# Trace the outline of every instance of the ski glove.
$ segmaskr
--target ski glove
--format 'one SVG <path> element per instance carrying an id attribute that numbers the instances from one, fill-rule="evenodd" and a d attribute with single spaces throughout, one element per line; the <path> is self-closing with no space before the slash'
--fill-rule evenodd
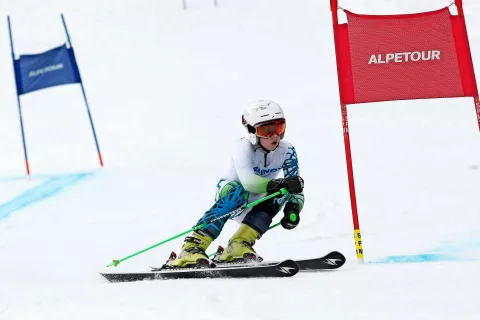
<path id="1" fill-rule="evenodd" d="M 299 176 L 293 176 L 289 177 L 270 180 L 267 185 L 267 193 L 271 194 L 278 191 L 282 188 L 286 188 L 287 190 L 290 194 L 297 194 L 302 192 L 303 190 L 304 184 L 304 180 Z"/>
<path id="2" fill-rule="evenodd" d="M 288 202 L 287 202 L 284 208 L 284 216 L 281 220 L 281 224 L 284 229 L 286 229 L 290 230 L 294 228 L 299 224 L 300 220 L 299 211 L 300 211 L 298 206 L 296 203 Z"/>

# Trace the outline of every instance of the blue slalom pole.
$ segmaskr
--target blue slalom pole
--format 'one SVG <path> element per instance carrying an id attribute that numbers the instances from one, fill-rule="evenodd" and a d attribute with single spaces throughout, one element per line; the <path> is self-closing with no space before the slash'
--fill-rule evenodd
<path id="1" fill-rule="evenodd" d="M 77 67 L 80 79 L 80 84 L 82 91 L 87 110 L 88 115 L 90 122 L 94 138 L 96 146 L 100 164 L 102 167 L 104 166 L 103 161 L 102 155 L 100 149 L 93 120 L 90 110 L 89 105 L 84 87 L 83 82 L 81 79 L 80 72 L 73 50 L 73 48 L 69 34 L 63 14 L 61 14 L 61 17 L 66 34 L 68 43 L 68 46 L 71 48 Z"/>
<path id="2" fill-rule="evenodd" d="M 11 27 L 10 18 L 11 17 L 7 16 L 10 40 L 11 50 L 12 59 L 14 70 L 16 86 L 15 85 L 16 91 L 18 108 L 19 112 L 19 117 L 21 129 L 22 139 L 23 143 L 24 155 L 26 167 L 27 175 L 31 176 L 30 175 L 30 169 L 29 165 L 27 149 L 24 129 L 22 112 L 20 98 L 19 93 L 19 89 L 17 86 L 17 80 L 16 82 L 17 77 L 15 65 L 15 58 L 13 40 L 12 32 Z"/>

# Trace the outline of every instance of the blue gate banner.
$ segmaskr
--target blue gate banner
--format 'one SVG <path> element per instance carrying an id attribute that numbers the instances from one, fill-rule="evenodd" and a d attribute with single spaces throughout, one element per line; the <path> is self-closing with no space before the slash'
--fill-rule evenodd
<path id="1" fill-rule="evenodd" d="M 19 95 L 46 88 L 60 85 L 76 83 L 81 83 L 81 80 L 78 68 L 72 48 L 67 48 L 66 44 L 39 54 L 27 55 L 22 55 L 14 61 L 15 74 L 18 93 Z"/>

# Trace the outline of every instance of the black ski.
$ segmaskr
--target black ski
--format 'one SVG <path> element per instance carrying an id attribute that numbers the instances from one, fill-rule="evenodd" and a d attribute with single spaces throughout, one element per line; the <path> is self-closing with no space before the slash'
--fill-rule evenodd
<path id="1" fill-rule="evenodd" d="M 294 260 L 299 265 L 300 271 L 309 271 L 326 270 L 330 270 L 337 269 L 344 265 L 346 261 L 345 256 L 339 252 L 333 251 L 320 258 L 309 259 L 303 260 Z"/>
<path id="2" fill-rule="evenodd" d="M 201 268 L 195 269 L 191 268 L 185 269 L 167 269 L 160 271 L 133 273 L 101 273 L 102 276 L 111 282 L 126 282 L 146 280 L 188 279 L 189 278 L 247 278 L 270 277 L 290 277 L 298 273 L 299 269 L 298 264 L 291 260 L 286 260 L 282 262 L 262 265 L 227 266 L 219 268 L 215 267 L 211 268 Z"/>
<path id="3" fill-rule="evenodd" d="M 346 261 L 345 256 L 339 252 L 333 251 L 322 257 L 309 259 L 299 260 L 293 260 L 298 264 L 300 272 L 309 271 L 332 270 L 337 269 L 344 265 Z M 225 263 L 217 263 L 216 266 L 218 268 L 235 267 L 242 266 L 263 266 L 274 265 L 279 262 L 272 261 L 265 261 L 261 262 L 247 262 Z M 152 268 L 152 271 L 156 271 L 161 270 L 161 268 Z"/>

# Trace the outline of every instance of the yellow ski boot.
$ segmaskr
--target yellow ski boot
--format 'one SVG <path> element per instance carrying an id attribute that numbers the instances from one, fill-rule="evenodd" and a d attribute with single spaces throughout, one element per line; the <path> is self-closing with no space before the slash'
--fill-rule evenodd
<path id="1" fill-rule="evenodd" d="M 253 246 L 256 240 L 259 239 L 259 233 L 249 226 L 245 224 L 241 224 L 239 228 L 231 238 L 228 243 L 228 247 L 224 250 L 220 246 L 213 260 L 216 263 L 226 263 L 249 262 L 260 262 L 264 259 L 261 257 L 254 251 Z"/>
<path id="2" fill-rule="evenodd" d="M 170 268 L 193 268 L 210 267 L 210 261 L 205 251 L 213 240 L 209 235 L 201 230 L 196 230 L 192 235 L 185 238 L 185 244 L 183 245 L 181 253 L 178 256 L 171 260 L 167 261 L 167 264 L 163 267 Z"/>

